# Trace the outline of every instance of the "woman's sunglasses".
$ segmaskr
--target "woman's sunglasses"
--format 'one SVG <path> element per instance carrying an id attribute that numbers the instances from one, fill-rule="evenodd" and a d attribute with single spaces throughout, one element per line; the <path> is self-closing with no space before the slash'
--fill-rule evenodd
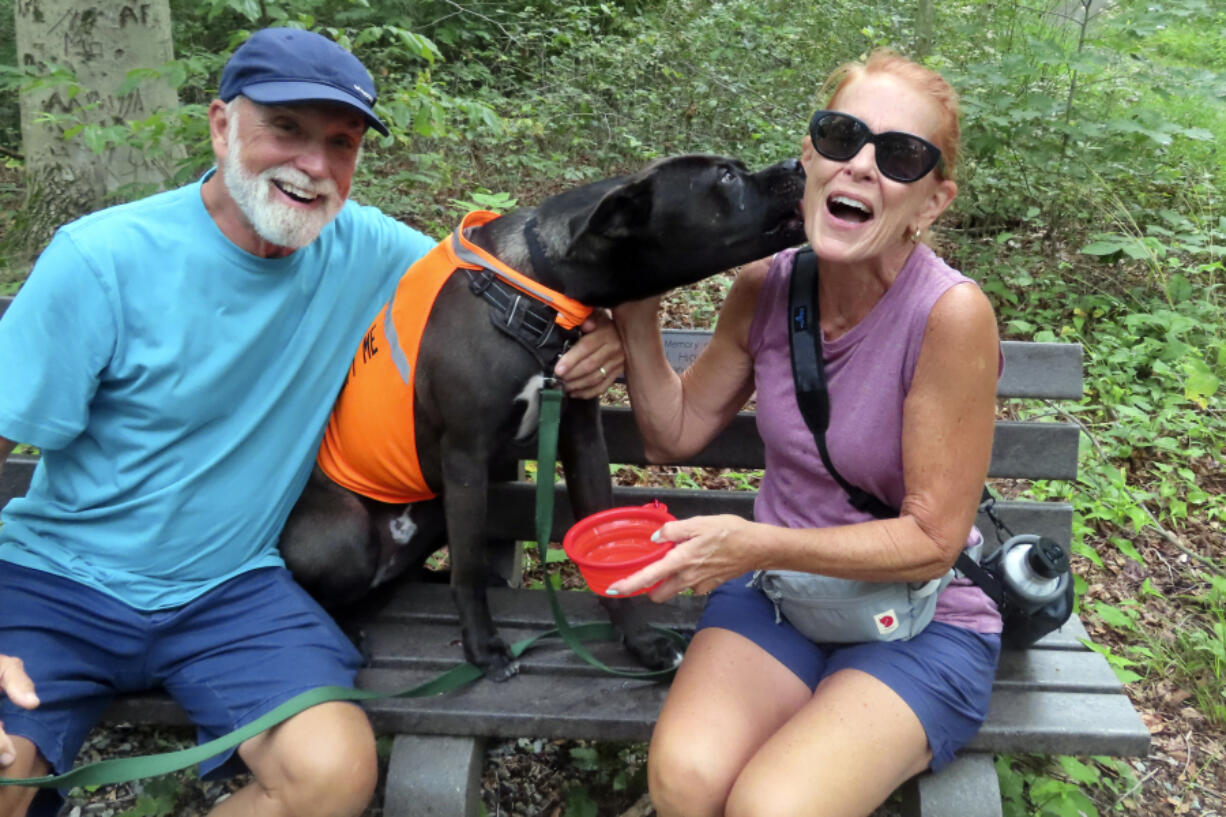
<path id="1" fill-rule="evenodd" d="M 874 144 L 877 167 L 883 175 L 898 182 L 911 183 L 921 179 L 942 161 L 940 149 L 923 138 L 903 132 L 893 131 L 874 134 L 864 122 L 848 114 L 818 109 L 814 114 L 809 125 L 810 140 L 819 154 L 834 161 L 847 161 L 856 156 L 866 143 Z"/>

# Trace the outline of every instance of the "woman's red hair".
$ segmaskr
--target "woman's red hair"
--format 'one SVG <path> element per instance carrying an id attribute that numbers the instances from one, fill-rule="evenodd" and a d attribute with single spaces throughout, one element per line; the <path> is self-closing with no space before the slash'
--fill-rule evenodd
<path id="1" fill-rule="evenodd" d="M 943 169 L 937 168 L 941 179 L 953 178 L 960 146 L 959 104 L 957 93 L 939 73 L 902 56 L 888 47 L 873 50 L 864 62 L 847 62 L 835 69 L 823 85 L 823 91 L 830 89 L 826 109 L 833 109 L 838 96 L 855 80 L 874 74 L 887 74 L 902 80 L 931 99 L 940 111 L 941 123 L 935 133 L 931 135 L 931 141 L 942 151 Z"/>

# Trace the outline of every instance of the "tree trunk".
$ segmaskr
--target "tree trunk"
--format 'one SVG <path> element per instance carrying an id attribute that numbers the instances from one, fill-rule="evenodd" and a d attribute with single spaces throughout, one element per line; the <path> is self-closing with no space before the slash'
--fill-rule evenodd
<path id="1" fill-rule="evenodd" d="M 36 122 L 40 114 L 67 115 L 80 122 L 106 126 L 144 119 L 159 110 L 178 107 L 176 90 L 161 81 L 147 80 L 132 92 L 119 97 L 117 92 L 131 68 L 158 68 L 173 58 L 169 0 L 15 0 L 17 56 L 22 65 L 44 69 L 52 63 L 74 74 L 81 89 L 74 95 L 67 86 L 37 88 L 20 95 L 22 140 L 27 172 L 27 202 L 23 218 L 27 245 L 40 246 L 58 225 L 101 206 L 107 195 L 132 182 L 163 185 L 171 173 L 145 152 L 121 146 L 96 154 L 80 138 L 64 139 L 64 131 L 77 122 Z"/>
<path id="2" fill-rule="evenodd" d="M 932 48 L 932 43 L 934 24 L 934 12 L 932 0 L 917 0 L 915 20 L 916 32 L 915 59 L 922 59 L 930 55 Z"/>

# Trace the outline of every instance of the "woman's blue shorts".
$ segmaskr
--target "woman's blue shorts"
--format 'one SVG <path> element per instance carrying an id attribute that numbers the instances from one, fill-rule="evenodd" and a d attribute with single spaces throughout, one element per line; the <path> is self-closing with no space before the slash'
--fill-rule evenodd
<path id="1" fill-rule="evenodd" d="M 321 685 L 352 686 L 362 657 L 324 610 L 281 567 L 244 572 L 183 607 L 153 612 L 137 611 L 112 597 L 53 574 L 0 562 L 0 653 L 21 658 L 41 703 L 35 710 L 23 710 L 0 696 L 0 718 L 7 733 L 31 739 L 56 773 L 68 772 L 84 739 L 116 694 L 162 687 L 184 708 L 197 728 L 197 740 L 202 743 L 239 728 L 300 693 Z M 246 769 L 238 755 L 232 750 L 200 763 L 201 775 L 217 779 Z M 53 790 L 42 790 L 30 814 L 54 814 L 59 802 Z"/>
<path id="2" fill-rule="evenodd" d="M 747 586 L 753 574 L 747 574 L 719 586 L 710 596 L 697 628 L 718 627 L 745 636 L 780 661 L 814 690 L 824 677 L 844 669 L 858 669 L 882 681 L 905 700 L 923 724 L 933 756 L 930 766 L 935 772 L 951 761 L 956 751 L 974 737 L 985 720 L 1000 652 L 1000 637 L 937 622 L 930 623 L 918 636 L 906 641 L 884 641 L 853 644 L 814 644 L 782 617 L 777 623 L 774 605 L 760 590 Z"/>

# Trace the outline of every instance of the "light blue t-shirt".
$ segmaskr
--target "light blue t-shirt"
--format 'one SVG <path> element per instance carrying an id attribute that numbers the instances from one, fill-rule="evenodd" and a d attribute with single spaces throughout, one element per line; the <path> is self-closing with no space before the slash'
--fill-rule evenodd
<path id="1" fill-rule="evenodd" d="M 200 182 L 87 216 L 59 229 L 0 323 L 0 436 L 43 449 L 26 497 L 12 500 L 0 515 L 0 559 L 69 577 L 146 611 L 180 606 L 242 571 L 283 564 L 276 547 L 280 530 L 309 474 L 331 406 L 363 333 L 405 269 L 436 243 L 373 208 L 349 202 L 314 242 L 284 258 L 262 259 L 241 250 L 226 238 L 204 208 Z"/>

